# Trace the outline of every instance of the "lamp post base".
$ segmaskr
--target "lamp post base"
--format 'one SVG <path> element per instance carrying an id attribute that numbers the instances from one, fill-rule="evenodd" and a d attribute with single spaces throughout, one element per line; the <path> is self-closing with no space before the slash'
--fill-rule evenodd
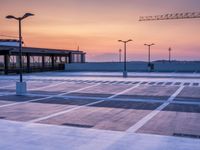
<path id="1" fill-rule="evenodd" d="M 124 78 L 128 77 L 128 75 L 127 71 L 125 71 L 124 70 L 123 75 Z"/>
<path id="2" fill-rule="evenodd" d="M 26 82 L 16 82 L 16 95 L 17 95 L 21 96 L 26 94 L 27 93 L 27 89 Z"/>

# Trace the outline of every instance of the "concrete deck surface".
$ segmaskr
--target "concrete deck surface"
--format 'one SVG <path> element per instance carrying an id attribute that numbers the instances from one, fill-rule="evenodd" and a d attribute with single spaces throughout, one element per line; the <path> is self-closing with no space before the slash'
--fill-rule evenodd
<path id="1" fill-rule="evenodd" d="M 36 73 L 25 75 L 23 79 L 27 82 L 28 92 L 26 96 L 15 96 L 15 82 L 20 78 L 17 76 L 1 76 L 0 81 L 0 145 L 0 149 L 4 150 L 13 150 L 17 149 L 24 150 L 28 149 L 41 150 L 48 149 L 57 150 L 76 149 L 119 150 L 123 149 L 144 150 L 169 150 L 173 149 L 180 150 L 197 150 L 200 146 L 200 94 L 200 78 L 191 74 L 186 77 L 171 76 L 155 77 L 146 77 L 140 76 L 136 77 L 124 78 L 115 76 L 111 77 L 107 76 L 86 76 L 81 74 L 73 76 L 73 73 L 61 72 Z"/>
<path id="2" fill-rule="evenodd" d="M 16 149 L 23 150 L 58 150 L 93 150 L 91 149 L 100 150 L 131 150 L 170 150 L 174 149 L 179 150 L 199 150 L 200 143 L 199 140 L 193 139 L 172 137 L 166 136 L 152 135 L 131 133 L 107 131 L 96 130 L 92 129 L 77 128 L 57 126 L 51 125 L 43 125 L 39 124 L 27 123 L 16 122 L 10 121 L 0 120 L 0 130 L 1 136 L 0 145 L 0 149 L 5 150 L 12 150 Z"/>

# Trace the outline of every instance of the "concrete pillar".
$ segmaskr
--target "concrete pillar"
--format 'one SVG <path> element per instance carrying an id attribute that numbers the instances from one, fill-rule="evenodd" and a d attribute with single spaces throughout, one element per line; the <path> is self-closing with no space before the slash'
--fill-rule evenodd
<path id="1" fill-rule="evenodd" d="M 65 63 L 69 63 L 69 57 L 71 56 L 67 55 L 69 56 L 65 56 Z"/>
<path id="2" fill-rule="evenodd" d="M 4 74 L 8 74 L 9 66 L 9 61 L 10 63 L 9 57 L 10 56 L 6 54 L 5 56 L 4 54 L 4 65 L 5 63 L 4 68 Z"/>
<path id="3" fill-rule="evenodd" d="M 85 63 L 85 53 L 84 53 L 82 54 L 81 55 L 81 63 Z"/>
<path id="4" fill-rule="evenodd" d="M 16 68 L 18 68 L 19 70 L 20 66 L 20 58 L 17 54 L 16 57 Z"/>
<path id="5" fill-rule="evenodd" d="M 51 65 L 52 69 L 53 69 L 55 65 L 54 62 L 55 64 L 55 59 L 54 61 L 55 58 L 52 54 L 51 58 L 51 62 L 52 66 Z"/>
<path id="6" fill-rule="evenodd" d="M 45 56 L 42 56 L 42 71 L 46 70 L 45 69 Z"/>
<path id="7" fill-rule="evenodd" d="M 26 56 L 27 58 L 27 72 L 31 72 L 30 63 L 30 55 L 27 54 Z"/>
<path id="8" fill-rule="evenodd" d="M 74 54 L 72 53 L 70 53 L 69 58 L 69 63 L 73 63 L 74 61 Z"/>

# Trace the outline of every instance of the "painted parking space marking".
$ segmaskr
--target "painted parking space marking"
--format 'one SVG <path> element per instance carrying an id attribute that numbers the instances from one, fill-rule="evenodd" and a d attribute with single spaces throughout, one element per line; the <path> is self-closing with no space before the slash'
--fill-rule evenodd
<path id="1" fill-rule="evenodd" d="M 200 83 L 194 83 L 195 84 L 188 82 L 190 83 L 186 82 L 187 83 L 183 82 L 162 82 L 148 81 L 150 82 L 146 81 L 141 81 L 141 83 L 139 84 L 144 85 L 148 85 L 146 84 L 153 85 L 161 85 L 166 86 L 164 85 L 171 86 L 177 86 L 183 84 L 185 84 L 185 86 L 200 86 L 199 84 L 200 84 Z M 85 83 L 96 83 L 111 84 L 135 84 L 138 82 L 132 81 L 106 81 L 90 80 L 71 80 L 72 82 Z"/>
<path id="2" fill-rule="evenodd" d="M 200 102 L 200 87 L 193 87 L 189 86 L 188 88 L 188 86 L 184 88 L 180 94 L 176 97 L 175 101 L 181 101 L 196 102 Z"/>
<path id="3" fill-rule="evenodd" d="M 179 87 L 178 91 L 177 89 L 176 92 L 172 95 L 171 95 L 167 101 L 167 102 L 164 103 L 160 106 L 154 110 L 150 113 L 135 124 L 126 131 L 129 132 L 135 132 L 143 126 L 150 120 L 155 116 L 162 110 L 171 103 L 182 90 L 183 90 L 184 86 L 180 86 L 182 87 Z"/>
<path id="4" fill-rule="evenodd" d="M 87 80 L 81 79 L 83 80 L 72 79 L 74 80 L 70 79 L 46 79 L 48 78 L 44 79 L 44 80 L 49 81 L 64 81 L 68 82 L 83 83 L 95 83 L 112 84 L 136 84 L 134 83 L 138 81 L 121 81 L 105 80 Z M 162 81 L 163 82 L 157 81 L 152 81 L 140 80 L 142 86 L 143 85 L 148 85 L 146 84 L 153 85 L 161 85 L 166 86 L 164 85 L 171 86 L 177 85 L 177 86 L 182 84 L 186 82 L 182 81 L 164 81 L 166 82 Z M 200 83 L 194 82 L 195 83 L 190 82 L 189 81 L 190 85 L 188 85 L 188 81 L 185 85 L 186 86 L 200 86 Z M 43 79 L 33 79 L 39 81 L 43 81 Z"/>
<path id="5" fill-rule="evenodd" d="M 60 82 L 62 83 L 52 84 L 46 86 L 40 87 L 29 89 L 29 90 L 33 91 L 37 90 L 46 89 L 57 86 L 61 85 L 67 82 Z"/>
<path id="6" fill-rule="evenodd" d="M 164 85 L 171 86 L 177 86 L 183 84 L 186 86 L 200 86 L 200 83 L 196 83 L 184 82 L 185 81 L 179 82 L 167 82 L 151 81 L 143 81 L 142 80 L 141 85 L 148 85 L 146 84 L 153 85 L 161 85 L 166 86 Z M 92 80 L 58 80 L 61 81 L 73 82 L 80 83 L 96 83 L 111 84 L 136 84 L 135 81 L 110 81 L 104 80 L 106 81 Z M 52 80 L 55 81 L 59 81 L 57 80 Z"/>
<path id="7" fill-rule="evenodd" d="M 41 103 L 38 101 L 44 101 L 51 98 L 62 98 L 67 100 L 72 99 L 72 100 L 84 98 L 93 101 L 91 100 L 96 100 L 96 103 L 95 101 L 93 105 L 91 102 L 91 108 L 95 105 L 100 104 L 103 102 L 110 101 L 108 100 L 114 101 L 117 103 L 122 102 L 122 107 L 128 103 L 126 102 L 145 102 L 145 106 L 146 104 L 147 106 L 152 103 L 158 104 L 159 103 L 163 104 L 163 108 L 159 108 L 162 109 L 162 110 L 168 106 L 164 106 L 163 100 L 151 99 L 151 97 L 147 99 L 143 99 L 135 98 L 137 99 L 131 98 L 125 98 L 127 99 L 119 98 L 118 96 L 124 93 L 125 95 L 130 89 L 127 90 L 122 93 L 114 93 L 112 96 L 103 98 L 100 96 L 95 97 L 83 96 L 85 97 L 78 96 L 64 95 L 69 93 L 66 92 L 66 93 L 51 95 L 44 93 L 43 90 L 39 93 L 31 93 L 26 96 L 37 96 L 37 99 L 34 98 L 33 101 L 30 101 L 30 106 L 32 102 L 36 101 L 39 105 Z M 118 85 L 123 86 L 128 85 L 132 85 L 131 87 L 134 89 L 132 86 L 138 84 L 137 86 L 141 85 L 144 86 L 154 86 L 159 84 L 161 80 L 141 80 L 140 84 L 137 80 L 128 81 L 130 80 L 121 81 L 105 80 L 101 81 L 95 80 L 73 80 L 59 79 L 59 78 L 55 80 L 48 80 L 51 81 L 61 81 L 61 82 L 77 84 L 82 83 L 86 83 L 90 84 L 97 83 L 107 85 Z M 199 84 L 194 85 L 193 83 L 197 83 L 198 81 L 197 82 L 181 81 L 179 84 L 179 80 L 177 81 L 173 81 L 171 82 L 173 83 L 168 86 L 164 85 L 170 81 L 164 80 L 160 87 L 165 86 L 169 88 L 172 88 L 176 86 L 177 88 L 183 85 L 187 87 L 199 87 Z M 53 117 L 57 118 L 61 117 L 65 114 L 69 115 L 71 111 L 67 112 L 69 111 L 65 109 L 60 111 L 49 114 L 44 115 L 45 118 L 49 115 L 53 115 L 50 119 Z M 190 104 L 194 104 L 199 105 L 199 102 L 195 102 L 187 100 L 188 101 L 174 101 L 174 99 L 171 102 L 167 101 L 171 104 L 185 104 L 189 105 Z M 124 119 L 123 117 L 121 121 L 130 119 L 128 115 L 129 113 L 133 113 L 128 111 L 123 113 L 122 112 Z M 104 120 L 106 121 L 101 123 L 101 127 L 98 126 L 99 129 L 104 129 L 103 124 L 104 123 L 106 124 L 108 120 Z M 74 108 L 74 112 L 78 112 L 75 114 L 78 114 L 80 107 L 78 109 L 76 105 Z M 30 122 L 35 120 L 32 119 L 41 119 L 40 117 L 44 117 L 42 115 L 37 117 L 39 117 L 40 118 L 29 118 L 33 120 L 29 120 Z M 136 123 L 141 119 L 148 115 L 151 112 L 147 112 L 149 113 L 147 114 L 138 120 L 137 121 Z M 154 110 L 159 107 L 157 106 L 151 110 Z M 43 120 L 40 121 L 35 121 L 41 123 L 42 123 Z M 130 125 L 130 127 L 134 124 L 132 121 L 132 124 L 128 124 Z M 118 112 L 113 109 L 112 112 Z M 54 90 L 53 86 L 50 90 Z M 104 91 L 109 92 L 105 88 Z M 113 115 L 116 119 L 118 117 L 114 115 Z M 74 91 L 71 93 L 76 92 L 80 92 L 78 91 Z M 47 103 L 45 103 L 40 102 L 45 105 Z M 93 89 L 94 88 L 91 88 L 91 93 Z M 39 80 L 33 80 L 37 82 Z M 162 91 L 162 88 L 158 90 Z M 11 107 L 8 109 L 12 109 L 12 105 Z M 84 106 L 80 108 L 86 107 L 88 106 Z M 65 125 L 69 125 L 67 123 L 67 121 Z M 94 106 L 94 111 L 96 111 L 95 108 Z M 135 115 L 134 117 L 132 119 L 135 119 Z M 59 90 L 57 89 L 55 88 L 55 90 Z M 42 78 L 41 81 L 43 81 Z M 143 110 L 142 107 L 141 110 Z M 72 114 L 74 114 L 73 111 Z M 41 97 L 43 98 L 38 98 Z M 168 100 L 170 99 L 165 99 Z M 24 104 L 22 107 L 23 108 Z M 128 107 L 127 110 L 129 109 Z M 76 126 L 76 121 L 75 124 Z"/>
<path id="8" fill-rule="evenodd" d="M 59 113 L 54 113 L 50 115 L 43 117 L 28 121 L 29 123 L 33 123 L 48 119 L 54 117 L 64 114 L 68 112 L 69 112 L 79 109 L 83 107 L 89 106 L 105 101 L 103 100 L 99 100 L 101 101 L 94 102 L 84 105 L 80 106 L 76 106 L 70 109 L 68 109 L 63 111 L 57 112 Z"/>
<path id="9" fill-rule="evenodd" d="M 127 92 L 126 94 L 122 94 L 117 98 L 132 99 L 130 98 L 135 99 L 156 99 L 166 101 L 178 88 L 178 86 L 174 86 L 168 87 L 169 86 L 164 86 L 158 85 L 160 86 L 154 85 L 142 85 L 138 86 L 138 88 L 136 88 Z"/>
<path id="10" fill-rule="evenodd" d="M 27 103 L 39 101 L 49 99 L 55 97 L 53 96 L 49 96 L 47 97 L 39 98 L 26 101 L 22 102 L 15 102 L 13 103 L 0 106 L 0 108 L 13 106 Z M 83 88 L 71 91 L 62 93 L 57 95 L 58 96 L 60 96 L 68 94 L 75 92 L 76 92 L 90 88 L 94 87 L 99 85 L 100 84 L 96 84 L 94 85 L 88 86 Z"/>
<path id="11" fill-rule="evenodd" d="M 15 102 L 8 104 L 7 104 L 0 106 L 0 108 L 8 107 L 17 105 L 24 104 L 31 102 L 39 101 L 40 100 L 44 100 L 52 97 L 50 97 L 49 95 L 49 97 L 39 98 L 25 101 L 19 102 Z"/>
<path id="12" fill-rule="evenodd" d="M 44 90 L 29 91 L 29 93 L 34 94 L 42 94 L 50 96 L 53 95 L 61 94 L 70 91 L 68 92 L 75 90 L 86 87 L 92 85 L 93 85 L 95 84 L 83 83 L 67 82 L 65 83 L 51 88 L 43 89 Z"/>
<path id="13" fill-rule="evenodd" d="M 150 111 L 155 109 L 156 108 L 161 104 L 159 103 L 151 103 L 131 102 L 117 101 L 119 102 L 113 101 L 111 98 L 109 101 L 105 101 L 87 107 L 81 108 L 75 111 L 70 112 L 45 120 L 40 121 L 39 123 L 48 124 L 62 125 L 69 124 L 81 126 L 89 126 L 93 128 L 93 129 L 97 129 L 115 131 L 124 131 L 133 124 L 137 122 L 140 118 L 142 118 L 147 115 Z M 77 117 L 72 117 L 75 116 Z"/>
<path id="14" fill-rule="evenodd" d="M 4 117 L 4 119 L 9 120 L 22 121 L 26 121 L 38 118 L 49 115 L 55 113 L 81 105 L 86 104 L 91 102 L 93 100 L 77 99 L 68 99 L 66 100 L 62 98 L 50 98 L 52 99 L 48 99 L 30 103 L 26 103 L 21 105 L 16 105 L 11 107 L 1 108 L 0 111 L 0 117 Z"/>
<path id="15" fill-rule="evenodd" d="M 123 94 L 129 92 L 127 91 L 131 91 L 133 89 L 137 88 L 139 85 L 140 84 L 136 85 L 121 92 L 115 94 L 107 98 L 110 99 L 111 99 Z"/>
<path id="16" fill-rule="evenodd" d="M 108 84 L 108 85 L 103 83 L 99 85 L 100 86 L 95 87 L 91 90 L 83 90 L 80 92 L 76 92 L 69 94 L 72 96 L 81 96 L 86 97 L 84 96 L 89 97 L 87 96 L 92 97 L 92 96 L 95 97 L 106 97 L 104 98 L 111 96 L 112 96 L 112 95 L 127 89 L 128 88 L 132 87 L 134 85 L 114 85 Z"/>
<path id="17" fill-rule="evenodd" d="M 158 103 L 163 103 L 163 100 L 161 99 L 162 100 L 150 98 L 146 99 L 138 98 L 121 98 L 116 96 L 120 96 L 118 95 L 114 96 L 116 97 L 111 96 L 113 101 L 122 101 L 127 102 L 125 101 L 136 102 L 142 102 L 153 103 L 151 102 Z M 169 103 L 185 104 L 191 104 L 200 105 L 200 101 L 188 101 L 188 98 L 186 102 L 186 100 L 182 100 L 182 101 L 178 99 L 177 101 L 177 96 L 175 100 Z M 52 95 L 52 97 L 57 98 L 74 99 L 82 99 L 83 97 L 81 96 L 65 95 Z M 95 97 L 85 96 L 84 95 L 84 99 L 99 100 L 109 100 L 110 98 L 109 99 L 105 97 L 97 97 L 99 96 Z M 47 97 L 50 95 L 46 94 L 34 94 L 30 93 L 32 94 L 28 94 L 28 96 L 43 97 Z M 129 90 L 125 91 L 127 92 L 131 90 L 130 88 Z M 126 93 L 124 92 L 120 94 Z M 139 86 L 138 84 L 137 87 Z"/>
<path id="18" fill-rule="evenodd" d="M 137 133 L 154 134 L 164 135 L 171 136 L 176 136 L 192 138 L 195 139 L 198 135 L 200 138 L 200 125 L 199 127 L 200 121 L 200 105 L 192 105 L 194 104 L 189 105 L 173 103 L 171 103 L 158 114 L 153 118 L 137 131 Z"/>
<path id="19" fill-rule="evenodd" d="M 53 114 L 47 116 L 32 120 L 31 120 L 27 122 L 35 123 L 33 122 L 38 122 L 44 120 L 54 117 L 64 114 L 65 114 L 72 111 L 77 110 L 81 108 L 89 106 L 100 103 L 106 101 L 104 100 L 98 100 L 100 101 L 93 102 L 85 105 L 74 107 L 74 108 L 63 111 Z M 111 99 L 130 90 L 137 87 L 138 86 L 134 86 L 130 88 L 123 91 L 117 93 L 113 95 L 108 97 L 107 99 Z"/>

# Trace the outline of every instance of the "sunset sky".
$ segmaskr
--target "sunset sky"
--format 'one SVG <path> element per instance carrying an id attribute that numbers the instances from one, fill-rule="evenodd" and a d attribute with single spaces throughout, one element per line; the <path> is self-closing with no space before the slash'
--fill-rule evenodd
<path id="1" fill-rule="evenodd" d="M 187 12 L 200 12 L 200 0 L 0 0 L 0 35 L 4 35 L 17 36 L 18 30 L 17 21 L 4 19 L 6 15 L 10 15 L 20 16 L 27 12 L 35 13 L 35 16 L 27 19 L 23 22 L 23 38 L 26 46 L 50 48 L 69 49 L 77 49 L 79 44 L 80 49 L 87 52 L 87 61 L 118 61 L 118 50 L 123 47 L 122 43 L 116 42 L 120 39 L 122 40 L 133 39 L 133 42 L 129 43 L 127 48 L 128 54 L 128 59 L 132 61 L 137 60 L 147 60 L 147 47 L 144 46 L 144 43 L 155 43 L 156 45 L 152 47 L 152 59 L 168 59 L 168 48 L 172 46 L 173 59 L 180 60 L 200 60 L 200 19 L 173 20 L 167 21 L 139 22 L 138 20 L 139 16 L 166 14 L 166 13 Z"/>

